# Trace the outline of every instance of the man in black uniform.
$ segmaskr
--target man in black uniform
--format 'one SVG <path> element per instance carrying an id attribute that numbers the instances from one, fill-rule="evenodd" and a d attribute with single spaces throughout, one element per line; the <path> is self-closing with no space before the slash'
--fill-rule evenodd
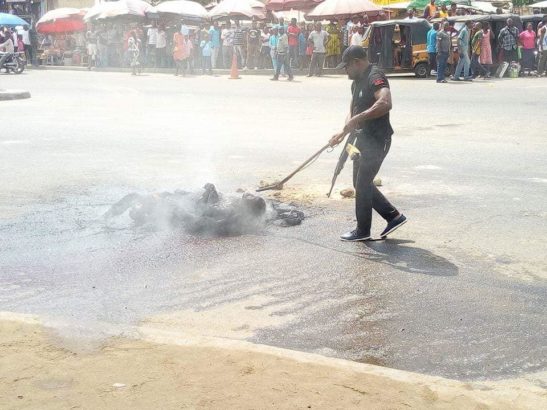
<path id="1" fill-rule="evenodd" d="M 387 226 L 380 236 L 384 238 L 405 223 L 407 219 L 387 200 L 373 183 L 374 178 L 378 172 L 382 163 L 390 148 L 393 131 L 389 119 L 389 112 L 392 108 L 391 95 L 387 78 L 377 67 L 369 63 L 365 49 L 359 46 L 351 46 L 343 52 L 342 61 L 337 68 L 345 68 L 349 79 L 353 80 L 352 87 L 352 99 L 350 109 L 350 114 L 342 131 L 331 138 L 330 143 L 332 147 L 342 142 L 348 133 L 357 133 L 355 146 L 361 153 L 358 158 L 354 159 L 353 174 L 353 182 L 356 193 L 356 207 L 357 229 L 341 235 L 341 239 L 347 241 L 365 241 L 371 239 L 371 231 L 372 209 L 379 213 L 387 222 Z"/>

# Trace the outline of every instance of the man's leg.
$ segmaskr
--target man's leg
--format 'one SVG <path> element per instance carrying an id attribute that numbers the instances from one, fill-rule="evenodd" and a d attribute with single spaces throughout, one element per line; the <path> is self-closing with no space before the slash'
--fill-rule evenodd
<path id="1" fill-rule="evenodd" d="M 464 62 L 463 63 L 464 79 L 469 79 L 470 77 L 470 59 L 468 54 L 467 52 L 463 54 L 463 58 Z"/>
<path id="2" fill-rule="evenodd" d="M 382 148 L 375 143 L 371 144 L 365 142 L 360 159 L 354 162 L 354 185 L 356 192 L 356 201 L 355 205 L 358 229 L 363 235 L 369 235 L 370 233 L 372 218 L 372 209 L 379 213 L 388 223 L 400 214 L 398 211 L 385 197 L 374 184 L 373 181 L 381 166 L 383 161 L 389 150 L 391 141 L 387 141 Z"/>
<path id="3" fill-rule="evenodd" d="M 292 68 L 290 63 L 291 59 L 289 55 L 285 55 L 284 61 L 284 65 L 286 70 L 286 73 L 288 76 L 289 81 L 291 81 L 293 78 Z"/>
<path id="4" fill-rule="evenodd" d="M 317 75 L 320 76 L 322 75 L 324 63 L 325 61 L 325 53 L 318 53 L 318 57 L 317 64 L 318 66 Z"/>
<path id="5" fill-rule="evenodd" d="M 479 67 L 478 56 L 475 54 L 473 54 L 471 58 L 471 69 L 473 74 L 473 78 L 475 78 L 479 76 L 482 72 L 482 71 Z"/>
<path id="6" fill-rule="evenodd" d="M 448 55 L 447 53 L 440 52 L 438 55 L 437 77 L 437 82 L 444 81 L 445 79 L 446 64 Z"/>
<path id="7" fill-rule="evenodd" d="M 278 79 L 283 65 L 282 56 L 278 54 L 279 55 L 275 56 L 275 62 L 274 64 L 275 68 L 274 75 L 273 79 L 277 80 Z"/>
<path id="8" fill-rule="evenodd" d="M 315 53 L 312 53 L 311 61 L 309 67 L 308 77 L 310 77 L 314 75 L 315 71 L 315 67 L 317 63 L 317 53 L 313 52 Z"/>
<path id="9" fill-rule="evenodd" d="M 223 63 L 224 67 L 222 68 L 229 68 L 230 66 L 231 60 L 231 47 L 229 46 L 223 46 Z"/>
<path id="10" fill-rule="evenodd" d="M 234 51 L 236 54 L 236 56 L 238 64 L 238 68 L 241 68 L 245 66 L 245 63 L 243 54 L 242 50 L 242 46 L 234 46 Z"/>
<path id="11" fill-rule="evenodd" d="M 436 53 L 428 53 L 429 57 L 429 62 L 430 70 L 438 71 L 437 70 L 437 58 Z"/>
<path id="12" fill-rule="evenodd" d="M 212 50 L 211 57 L 211 61 L 212 67 L 213 65 L 216 69 L 216 50 L 218 49 L 214 48 Z"/>
<path id="13" fill-rule="evenodd" d="M 477 73 L 479 72 L 482 73 L 482 76 L 485 77 L 489 75 L 489 71 L 487 67 L 486 67 L 481 64 L 479 58 L 481 57 L 478 55 L 474 55 L 476 61 L 476 65 Z"/>
<path id="14" fill-rule="evenodd" d="M 297 61 L 297 46 L 290 45 L 289 48 L 289 56 L 288 61 L 289 59 L 289 64 L 291 67 L 292 68 L 296 68 L 295 65 Z"/>
<path id="15" fill-rule="evenodd" d="M 538 66 L 538 73 L 537 71 L 538 76 L 543 74 L 545 71 L 547 67 L 547 50 L 543 50 L 541 53 L 540 60 Z"/>
<path id="16" fill-rule="evenodd" d="M 454 74 L 454 79 L 459 79 L 461 72 L 464 67 L 464 59 L 463 54 L 460 54 L 460 57 L 457 64 Z"/>
<path id="17" fill-rule="evenodd" d="M 28 63 L 33 65 L 35 64 L 34 57 L 33 49 L 31 45 L 25 45 L 25 50 L 27 57 Z"/>
<path id="18" fill-rule="evenodd" d="M 260 50 L 259 46 L 253 46 L 252 51 L 253 52 L 249 55 L 252 57 L 251 65 L 253 69 L 257 69 L 259 64 L 259 56 Z"/>

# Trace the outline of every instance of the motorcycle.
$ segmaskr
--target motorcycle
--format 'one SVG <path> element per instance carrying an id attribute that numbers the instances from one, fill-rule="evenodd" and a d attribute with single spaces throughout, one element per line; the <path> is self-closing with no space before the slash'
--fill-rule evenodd
<path id="1" fill-rule="evenodd" d="M 9 56 L 8 56 L 2 64 L 0 70 L 5 69 L 7 73 L 12 72 L 16 74 L 20 74 L 24 71 L 26 63 L 25 59 L 23 57 L 25 52 L 16 52 Z"/>

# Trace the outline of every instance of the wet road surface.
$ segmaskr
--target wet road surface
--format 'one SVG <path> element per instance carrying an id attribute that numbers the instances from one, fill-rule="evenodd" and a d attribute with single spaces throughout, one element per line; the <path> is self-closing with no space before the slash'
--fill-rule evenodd
<path id="1" fill-rule="evenodd" d="M 380 174 L 388 197 L 411 219 L 391 240 L 361 244 L 342 243 L 336 238 L 353 224 L 352 201 L 324 199 L 337 154 L 326 154 L 295 180 L 285 200 L 297 199 L 308 217 L 302 226 L 291 228 L 267 227 L 264 231 L 235 238 L 195 238 L 181 232 L 133 228 L 127 220 L 110 227 L 101 216 L 126 193 L 198 188 L 206 182 L 215 182 L 220 190 L 232 193 L 237 187 L 252 188 L 260 180 L 289 171 L 339 128 L 347 107 L 349 82 L 341 78 L 315 79 L 294 84 L 272 83 L 261 77 L 245 78 L 235 85 L 224 78 L 177 79 L 162 74 L 137 78 L 111 73 L 32 72 L 20 77 L 1 76 L 2 82 L 29 89 L 34 98 L 1 105 L 12 117 L 0 137 L 0 169 L 5 177 L 0 197 L 0 310 L 39 314 L 68 325 L 73 335 L 100 338 L 118 332 L 130 332 L 128 326 L 162 313 L 186 310 L 205 312 L 243 302 L 243 312 L 263 319 L 244 337 L 251 341 L 437 375 L 466 379 L 507 377 L 545 369 L 546 224 L 547 170 L 542 129 L 524 118 L 540 118 L 541 107 L 528 103 L 525 97 L 534 92 L 536 102 L 547 95 L 547 84 L 529 79 L 439 87 L 428 81 L 393 79 L 395 136 L 392 150 Z M 506 122 L 507 109 L 501 100 L 514 99 L 517 120 Z M 349 165 L 338 182 L 339 189 L 350 184 Z M 384 228 L 376 218 L 374 231 Z M 228 320 L 220 313 L 216 321 Z"/>

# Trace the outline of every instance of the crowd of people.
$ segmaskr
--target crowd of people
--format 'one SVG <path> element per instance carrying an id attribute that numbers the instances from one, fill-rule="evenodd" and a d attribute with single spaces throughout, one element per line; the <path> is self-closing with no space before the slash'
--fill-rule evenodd
<path id="1" fill-rule="evenodd" d="M 339 63 L 343 50 L 352 44 L 361 44 L 369 18 L 365 15 L 348 20 L 331 21 L 325 27 L 320 23 L 297 22 L 294 18 L 287 24 L 283 18 L 271 23 L 253 21 L 245 27 L 237 20 L 215 21 L 209 26 L 190 27 L 184 24 L 171 24 L 152 22 L 148 27 L 135 23 L 122 28 L 118 25 L 108 24 L 100 24 L 90 25 L 84 36 L 86 46 L 88 67 L 126 66 L 137 67 L 136 73 L 146 67 L 155 68 L 174 68 L 176 75 L 199 72 L 211 74 L 213 69 L 230 68 L 235 57 L 239 69 L 272 69 L 275 73 L 278 67 L 284 67 L 282 71 L 293 70 L 308 70 L 309 75 L 321 76 L 323 67 L 334 68 Z"/>
<path id="2" fill-rule="evenodd" d="M 499 63 L 506 69 L 512 63 L 520 76 L 536 74 L 539 78 L 547 72 L 547 16 L 544 16 L 542 21 L 535 30 L 532 23 L 527 23 L 526 28 L 521 31 L 514 23 L 513 18 L 508 18 L 505 25 L 496 36 L 488 23 L 467 21 L 459 31 L 455 29 L 454 25 L 445 20 L 434 23 L 427 35 L 427 49 L 429 56 L 429 64 L 432 69 L 431 74 L 436 75 L 438 83 L 446 83 L 446 74 L 448 63 L 451 58 L 453 70 L 451 79 L 455 81 L 471 81 L 477 77 L 490 78 L 492 74 L 492 68 L 495 63 Z M 453 38 L 456 38 L 456 46 L 454 46 Z M 494 50 L 492 43 L 498 45 Z"/>
<path id="3" fill-rule="evenodd" d="M 40 39 L 35 31 L 27 25 L 19 29 L 0 28 L 0 52 L 24 51 L 29 63 L 64 64 L 68 53 L 72 63 L 86 65 L 89 69 L 107 67 L 131 67 L 134 75 L 146 68 L 171 68 L 177 76 L 197 73 L 212 74 L 214 69 L 230 69 L 235 62 L 239 69 L 272 69 L 274 81 L 285 75 L 292 80 L 295 69 L 310 76 L 321 76 L 324 68 L 335 68 L 340 62 L 343 51 L 352 45 L 362 45 L 369 22 L 368 16 L 364 14 L 348 19 L 331 20 L 328 24 L 299 22 L 294 18 L 287 24 L 282 17 L 269 22 L 253 20 L 244 26 L 237 20 L 215 21 L 209 25 L 190 26 L 174 21 L 152 20 L 146 25 L 142 22 L 108 22 L 90 23 L 85 32 L 52 36 L 47 35 Z M 509 18 L 506 27 L 496 34 L 486 22 L 467 23 L 459 31 L 446 18 L 471 12 L 454 4 L 439 7 L 431 0 L 420 17 L 435 21 L 427 37 L 427 49 L 432 76 L 436 74 L 438 83 L 446 82 L 445 73 L 450 65 L 453 80 L 471 80 L 479 76 L 486 78 L 492 76 L 492 67 L 500 61 L 519 62 L 521 74 L 544 74 L 547 63 L 547 19 L 535 29 L 530 23 L 522 32 Z M 408 9 L 406 19 L 416 19 L 416 9 Z M 379 19 L 386 20 L 388 15 L 381 13 Z M 493 42 L 500 46 L 493 49 Z"/>
<path id="4" fill-rule="evenodd" d="M 36 34 L 27 24 L 17 29 L 4 27 L 0 27 L 0 66 L 1 68 L 5 61 L 11 57 L 14 53 L 19 52 L 24 53 L 27 61 L 34 61 L 34 49 L 33 44 L 36 40 Z"/>

